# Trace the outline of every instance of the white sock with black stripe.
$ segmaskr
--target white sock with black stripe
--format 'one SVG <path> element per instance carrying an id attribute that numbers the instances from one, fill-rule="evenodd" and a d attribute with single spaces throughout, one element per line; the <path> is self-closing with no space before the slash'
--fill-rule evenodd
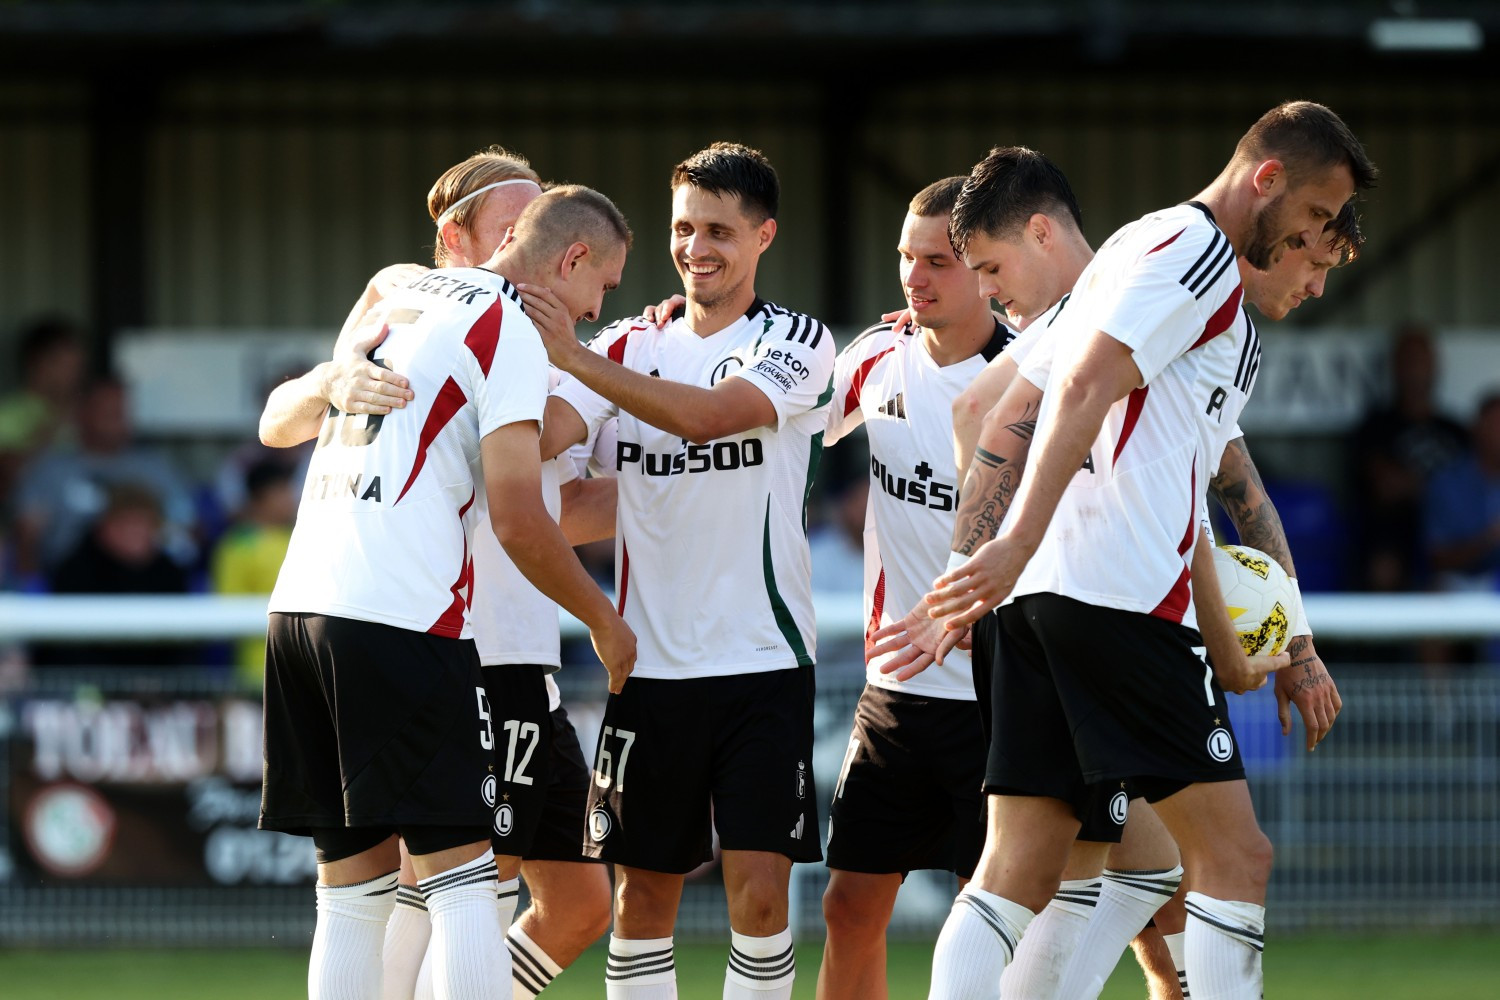
<path id="1" fill-rule="evenodd" d="M 1000 979 L 1001 996 L 1045 1000 L 1065 996 L 1072 1000 L 1072 995 L 1059 991 L 1063 975 L 1092 919 L 1101 890 L 1101 878 L 1062 880 L 1055 896 L 1030 924 L 1013 958 Z"/>
<path id="2" fill-rule="evenodd" d="M 1097 906 L 1066 964 L 1057 995 L 1072 1000 L 1092 1000 L 1099 995 L 1123 952 L 1156 912 L 1175 893 L 1184 873 L 1180 865 L 1168 870 L 1104 870 Z"/>
<path id="3" fill-rule="evenodd" d="M 1017 945 L 1035 915 L 1025 907 L 970 884 L 959 893 L 937 940 L 934 950 L 930 1000 L 995 1000 L 999 997 L 1001 973 L 1014 956 Z"/>
<path id="4" fill-rule="evenodd" d="M 733 932 L 723 994 L 724 1000 L 790 1000 L 795 974 L 795 958 L 792 937 L 789 928 L 769 937 L 754 937 Z"/>
<path id="5" fill-rule="evenodd" d="M 356 1000 L 379 995 L 382 976 L 382 955 L 386 924 L 395 905 L 398 872 L 393 872 L 347 886 L 316 885 L 317 917 L 308 970 L 308 991 L 310 1000 Z"/>
<path id="6" fill-rule="evenodd" d="M 499 883 L 497 889 L 497 910 L 500 920 L 502 934 L 508 933 L 513 921 L 518 904 L 520 881 L 518 877 Z"/>
<path id="7" fill-rule="evenodd" d="M 513 985 L 513 1000 L 532 1000 L 542 992 L 562 970 L 561 966 L 557 963 L 518 925 L 512 925 L 507 934 L 507 944 L 511 954 Z"/>
<path id="8" fill-rule="evenodd" d="M 1185 932 L 1179 932 L 1174 934 L 1163 935 L 1163 939 L 1168 949 L 1178 976 L 1179 984 L 1184 1000 L 1190 1000 L 1189 987 L 1186 968 Z"/>
<path id="9" fill-rule="evenodd" d="M 395 907 L 386 925 L 383 952 L 383 976 L 381 1000 L 413 1000 L 418 975 L 430 938 L 431 926 L 425 902 L 419 890 L 415 886 L 397 885 Z"/>
<path id="10" fill-rule="evenodd" d="M 418 882 L 426 901 L 433 929 L 429 947 L 433 993 L 439 997 L 456 996 L 504 1000 L 511 977 L 508 949 L 504 945 L 497 907 L 497 873 L 492 852 L 487 849 L 477 859 Z"/>
<path id="11" fill-rule="evenodd" d="M 1186 897 L 1187 921 L 1185 949 L 1188 974 L 1197 1000 L 1260 1000 L 1263 991 L 1262 956 L 1264 945 L 1264 907 L 1253 903 L 1217 899 L 1195 892 L 1188 892 Z"/>
<path id="12" fill-rule="evenodd" d="M 622 939 L 610 934 L 606 974 L 606 1000 L 677 1000 L 677 988 L 672 938 L 648 939 Z"/>

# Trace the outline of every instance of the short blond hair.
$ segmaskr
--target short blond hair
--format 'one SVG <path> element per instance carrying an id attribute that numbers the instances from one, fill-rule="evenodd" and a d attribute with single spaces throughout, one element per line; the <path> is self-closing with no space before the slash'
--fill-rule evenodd
<path id="1" fill-rule="evenodd" d="M 447 169 L 434 183 L 427 196 L 428 213 L 435 222 L 456 203 L 476 191 L 489 185 L 508 180 L 530 180 L 542 187 L 542 180 L 525 157 L 497 144 L 477 152 L 465 160 Z M 449 220 L 464 228 L 482 208 L 491 193 L 486 192 L 460 206 L 449 216 Z M 439 232 L 434 247 L 434 262 L 441 267 L 450 256 Z"/>

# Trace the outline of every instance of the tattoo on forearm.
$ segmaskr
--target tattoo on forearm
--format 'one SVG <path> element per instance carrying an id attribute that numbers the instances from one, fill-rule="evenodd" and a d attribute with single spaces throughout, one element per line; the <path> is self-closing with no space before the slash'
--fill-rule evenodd
<path id="1" fill-rule="evenodd" d="M 1009 431 L 1022 440 L 1029 441 L 1033 438 L 1036 430 L 1037 420 L 1033 418 L 1034 419 L 1024 420 L 1007 425 L 1005 429 Z"/>
<path id="2" fill-rule="evenodd" d="M 1261 478 L 1250 456 L 1243 438 L 1236 438 L 1227 448 L 1221 463 L 1220 473 L 1210 482 L 1210 490 L 1229 516 L 1243 544 L 1263 551 L 1294 576 L 1295 571 L 1284 528 L 1278 513 L 1267 495 Z"/>
<path id="3" fill-rule="evenodd" d="M 954 551 L 964 555 L 971 555 L 973 551 L 997 535 L 1001 523 L 1012 502 L 1019 483 L 1020 469 L 1015 465 L 991 466 L 986 467 L 995 471 L 988 473 L 980 470 L 977 464 L 970 472 L 957 517 Z"/>
<path id="4" fill-rule="evenodd" d="M 975 453 L 975 461 L 989 467 L 998 468 L 1006 463 L 1005 458 L 988 451 L 981 447 L 976 446 Z"/>

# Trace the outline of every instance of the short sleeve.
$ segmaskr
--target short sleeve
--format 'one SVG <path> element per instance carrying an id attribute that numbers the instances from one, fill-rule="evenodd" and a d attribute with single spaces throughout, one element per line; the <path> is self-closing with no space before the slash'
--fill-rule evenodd
<path id="1" fill-rule="evenodd" d="M 1038 389 L 1045 390 L 1053 367 L 1059 335 L 1045 335 L 1046 328 L 1038 328 L 1034 323 L 1006 350 L 1018 364 L 1018 375 Z M 1019 353 L 1015 352 L 1018 346 L 1023 350 Z"/>
<path id="2" fill-rule="evenodd" d="M 549 368 L 546 351 L 535 329 L 518 304 L 512 303 L 503 310 L 500 328 L 487 366 L 471 350 L 464 353 L 475 374 L 474 399 L 481 438 L 506 425 L 526 421 L 541 423 L 546 400 Z"/>
<path id="3" fill-rule="evenodd" d="M 881 324 L 866 330 L 837 356 L 834 367 L 831 398 L 824 444 L 831 445 L 849 434 L 861 424 L 864 418 L 860 404 L 859 389 L 881 352 L 876 345 L 884 342 L 884 338 L 878 341 L 882 330 L 890 330 L 890 324 Z"/>
<path id="4" fill-rule="evenodd" d="M 1169 241 L 1141 255 L 1092 305 L 1088 325 L 1101 331 L 1130 348 L 1144 386 L 1195 345 L 1204 334 L 1208 319 L 1220 309 L 1238 286 L 1237 271 L 1231 281 L 1220 280 L 1226 270 L 1234 270 L 1234 252 L 1227 239 L 1214 226 L 1203 223 L 1188 226 L 1176 236 L 1159 228 L 1144 238 L 1170 237 Z"/>
<path id="5" fill-rule="evenodd" d="M 758 344 L 743 366 L 731 376 L 752 382 L 768 397 L 776 411 L 778 430 L 790 418 L 826 405 L 832 397 L 836 350 L 832 334 L 818 321 L 809 317 L 793 314 L 778 317 L 779 321 Z"/>

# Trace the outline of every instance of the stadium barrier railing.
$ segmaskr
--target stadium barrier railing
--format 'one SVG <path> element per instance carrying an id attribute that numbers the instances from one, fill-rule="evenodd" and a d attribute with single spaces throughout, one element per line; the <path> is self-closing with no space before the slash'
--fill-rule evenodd
<path id="1" fill-rule="evenodd" d="M 259 693 L 239 687 L 226 669 L 126 669 L 103 662 L 98 668 L 38 668 L 0 701 L 0 944 L 307 945 L 313 923 L 311 850 L 306 841 L 255 831 L 259 753 Z M 1422 667 L 1415 662 L 1416 643 L 1500 637 L 1500 595 L 1308 595 L 1308 612 L 1346 705 L 1332 736 L 1313 755 L 1303 749 L 1300 721 L 1283 737 L 1270 689 L 1230 701 L 1259 816 L 1278 853 L 1269 897 L 1272 930 L 1494 926 L 1500 923 L 1500 665 Z M 0 645 L 50 641 L 113 643 L 151 640 L 222 641 L 263 632 L 264 598 L 182 597 L 107 598 L 0 595 Z M 814 768 L 822 822 L 864 678 L 860 653 L 864 621 L 858 595 L 818 595 L 820 649 Z M 577 623 L 565 622 L 564 696 L 588 754 L 602 716 L 604 681 Z M 894 935 L 932 936 L 945 915 L 957 884 L 950 874 L 915 873 L 905 883 L 891 929 Z M 727 935 L 722 887 L 713 865 L 689 881 L 678 926 L 683 937 Z M 822 865 L 797 865 L 792 876 L 794 923 L 801 938 L 821 937 L 820 899 L 827 875 Z M 1401 663 L 1365 666 L 1347 654 L 1371 642 L 1407 655 Z M 1500 651 L 1492 641 L 1478 648 L 1494 664 Z"/>

